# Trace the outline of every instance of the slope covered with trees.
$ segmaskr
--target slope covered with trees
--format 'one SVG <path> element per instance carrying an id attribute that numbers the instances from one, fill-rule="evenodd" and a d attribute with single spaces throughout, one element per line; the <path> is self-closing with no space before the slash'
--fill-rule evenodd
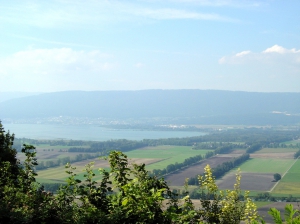
<path id="1" fill-rule="evenodd" d="M 286 124 L 293 124 L 300 121 L 300 93 L 261 93 L 208 90 L 144 90 L 142 91 L 99 91 L 91 92 L 77 91 L 46 93 L 38 95 L 13 99 L 0 103 L 0 117 L 16 119 L 20 118 L 24 119 L 66 116 L 73 117 L 105 118 L 114 119 L 126 119 L 131 118 L 135 119 L 148 118 L 167 118 L 175 123 L 196 124 Z M 35 109 L 31 110 L 33 104 Z M 274 111 L 278 113 L 271 113 Z"/>

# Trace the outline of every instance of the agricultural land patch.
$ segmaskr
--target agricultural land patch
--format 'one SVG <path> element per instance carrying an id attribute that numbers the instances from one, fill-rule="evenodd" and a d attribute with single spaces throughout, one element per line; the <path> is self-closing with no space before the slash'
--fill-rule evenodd
<path id="1" fill-rule="evenodd" d="M 285 194 L 290 194 L 292 195 L 299 194 L 300 182 L 300 160 L 298 159 L 293 165 L 282 178 L 279 182 L 278 184 L 272 192 L 274 193 Z"/>
<path id="2" fill-rule="evenodd" d="M 162 145 L 164 146 L 148 147 L 147 147 L 127 152 L 128 158 L 153 159 L 157 159 L 157 162 L 151 164 L 147 166 L 146 167 L 147 170 L 159 169 L 163 169 L 167 167 L 168 165 L 182 162 L 186 159 L 197 155 L 203 155 L 212 150 L 193 150 L 191 146 L 176 146 Z"/>
<path id="3" fill-rule="evenodd" d="M 240 186 L 242 190 L 261 191 L 268 191 L 274 186 L 275 182 L 273 182 L 274 178 L 272 173 L 249 173 L 241 172 L 241 182 Z M 236 173 L 234 172 L 230 172 L 216 182 L 220 189 L 233 189 L 233 184 L 237 183 L 236 182 Z"/>
<path id="4" fill-rule="evenodd" d="M 185 179 L 190 177 L 194 177 L 200 174 L 201 175 L 204 171 L 204 167 L 208 164 L 213 168 L 225 162 L 227 162 L 233 159 L 237 154 L 232 155 L 230 154 L 224 154 L 222 155 L 217 155 L 208 159 L 201 161 L 194 165 L 188 167 L 188 168 L 178 171 L 175 172 L 166 176 L 165 179 L 168 183 L 169 185 L 174 186 L 180 186 L 184 185 Z"/>
<path id="5" fill-rule="evenodd" d="M 293 159 L 287 159 L 271 158 L 251 158 L 251 159 L 247 161 L 240 166 L 240 170 L 243 172 L 260 173 L 278 173 L 282 174 L 288 170 L 291 165 L 294 161 Z M 251 156 L 252 157 L 252 153 Z"/>

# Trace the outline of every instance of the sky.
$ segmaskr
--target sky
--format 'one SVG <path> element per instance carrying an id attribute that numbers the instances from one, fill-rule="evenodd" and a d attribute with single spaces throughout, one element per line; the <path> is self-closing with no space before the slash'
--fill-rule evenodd
<path id="1" fill-rule="evenodd" d="M 260 92 L 300 92 L 300 1 L 296 0 L 283 1 L 277 0 L 130 0 L 49 0 L 45 1 L 33 0 L 13 0 L 0 2 L 0 92 L 50 92 L 72 90 L 83 90 L 87 91 L 106 90 L 178 89 L 209 89 Z"/>

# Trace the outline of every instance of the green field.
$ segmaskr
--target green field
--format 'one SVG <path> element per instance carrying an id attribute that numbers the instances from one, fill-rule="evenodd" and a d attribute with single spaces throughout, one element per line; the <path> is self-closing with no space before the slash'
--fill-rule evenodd
<path id="1" fill-rule="evenodd" d="M 244 172 L 263 173 L 279 173 L 283 174 L 291 165 L 294 161 L 293 159 L 279 159 L 269 158 L 271 159 L 263 158 L 251 158 L 240 166 L 241 171 Z"/>
<path id="2" fill-rule="evenodd" d="M 58 167 L 57 167 L 44 170 L 38 172 L 38 176 L 37 178 L 38 182 L 43 183 L 51 183 L 64 182 L 70 175 L 65 172 L 68 169 L 66 169 L 62 166 Z M 84 176 L 85 172 L 83 171 L 83 167 L 78 168 L 77 166 L 76 168 L 73 172 L 77 174 L 76 179 L 84 180 L 85 178 Z M 93 171 L 96 175 L 94 176 L 94 180 L 96 180 L 96 181 L 101 179 L 101 175 L 99 173 L 98 169 L 93 169 Z"/>
<path id="3" fill-rule="evenodd" d="M 287 145 L 291 144 L 295 145 L 299 143 L 300 145 L 300 139 L 295 140 L 290 141 L 282 142 Z"/>
<path id="4" fill-rule="evenodd" d="M 262 206 L 268 205 L 273 203 L 274 202 L 266 201 L 255 201 L 254 203 L 256 204 L 257 208 L 264 207 Z"/>
<path id="5" fill-rule="evenodd" d="M 184 161 L 185 159 L 199 154 L 204 155 L 211 150 L 192 150 L 192 148 L 188 146 L 159 146 L 155 147 L 148 147 L 126 152 L 126 155 L 131 159 L 135 158 L 136 159 L 144 159 L 153 158 L 161 161 L 148 165 L 147 168 L 148 170 L 157 169 L 161 169 L 165 168 L 170 164 L 178 162 L 179 163 Z M 38 180 L 42 183 L 51 183 L 64 181 L 69 175 L 65 171 L 67 170 L 62 166 L 58 167 L 55 167 L 44 170 L 38 171 Z M 83 180 L 85 179 L 83 175 L 84 165 L 80 166 L 77 165 L 75 171 L 78 175 L 76 178 Z M 53 155 L 57 155 L 56 158 L 61 158 L 67 156 L 75 156 L 79 153 L 67 153 L 63 152 L 58 155 L 56 150 L 56 154 L 53 151 Z M 101 175 L 95 177 L 95 181 L 101 179 Z M 98 169 L 94 169 L 95 174 L 99 174 Z M 47 152 L 48 154 L 52 152 Z"/>
<path id="6" fill-rule="evenodd" d="M 275 195 L 275 193 L 280 194 L 287 196 L 287 195 L 300 196 L 299 189 L 300 185 L 299 181 L 298 183 L 279 182 L 275 189 L 274 189 L 271 193 Z"/>
<path id="7" fill-rule="evenodd" d="M 130 159 L 134 159 L 138 164 L 140 159 L 157 159 L 157 162 L 147 165 L 147 170 L 160 169 L 166 168 L 170 164 L 181 163 L 187 158 L 201 154 L 204 155 L 210 150 L 194 150 L 189 146 L 179 146 L 161 145 L 163 146 L 147 147 L 130 151 L 125 153 Z M 292 159 L 263 158 L 251 158 L 240 166 L 241 172 L 262 173 L 277 173 L 284 174 L 296 160 Z M 291 194 L 294 196 L 300 196 L 299 190 L 300 184 L 300 159 L 292 167 L 289 171 L 278 184 L 271 194 L 274 196 L 287 196 Z M 41 183 L 65 183 L 66 178 L 70 175 L 64 172 L 67 170 L 62 166 L 39 171 L 37 181 Z M 62 149 L 62 146 L 54 146 L 44 145 L 37 150 L 40 157 L 39 161 L 44 161 L 66 157 L 66 156 L 73 157 L 81 153 L 69 153 L 64 150 L 60 153 L 59 149 Z M 262 153 L 275 153 L 294 152 L 298 149 L 288 148 L 265 148 L 255 153 L 259 154 Z M 75 171 L 78 175 L 76 177 L 77 179 L 84 180 L 84 163 L 78 165 Z M 96 175 L 94 179 L 95 181 L 99 181 L 101 179 L 101 175 L 99 174 L 98 169 L 93 169 Z M 253 196 L 262 192 L 254 191 L 249 194 Z M 242 151 L 246 149 L 241 149 Z"/>
<path id="8" fill-rule="evenodd" d="M 130 151 L 125 153 L 127 154 L 129 158 L 149 158 L 162 159 L 159 162 L 148 165 L 147 168 L 148 170 L 157 169 L 161 169 L 165 168 L 170 164 L 180 163 L 182 162 L 187 158 L 201 154 L 202 155 L 203 155 L 212 150 L 193 150 L 192 147 L 188 146 L 172 146 L 164 145 L 166 146 L 148 147 L 144 148 Z"/>
<path id="9" fill-rule="evenodd" d="M 290 173 L 295 173 L 299 174 L 300 172 L 300 160 L 298 159 L 293 165 L 289 171 L 287 172 Z"/>
<path id="10" fill-rule="evenodd" d="M 292 183 L 296 183 L 300 184 L 300 173 L 288 173 L 279 181 L 281 182 Z M 300 185 L 297 186 L 300 187 Z"/>
<path id="11" fill-rule="evenodd" d="M 300 182 L 300 161 L 299 158 L 289 170 L 285 176 L 283 177 L 275 188 L 272 193 L 279 193 L 292 194 L 293 196 L 297 194 L 299 194 Z"/>
<path id="12" fill-rule="evenodd" d="M 255 152 L 255 154 L 266 153 L 281 153 L 292 152 L 296 152 L 300 149 L 296 148 L 264 148 L 260 150 Z"/>

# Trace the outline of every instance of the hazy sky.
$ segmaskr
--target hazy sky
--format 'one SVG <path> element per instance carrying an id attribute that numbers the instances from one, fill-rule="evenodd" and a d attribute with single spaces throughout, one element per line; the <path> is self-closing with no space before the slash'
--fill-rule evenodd
<path id="1" fill-rule="evenodd" d="M 42 92 L 70 90 L 129 90 L 152 89 L 212 89 L 269 92 L 300 92 L 300 1 L 296 0 L 257 0 L 132 0 L 113 1 L 105 0 L 58 0 L 54 1 L 26 0 L 1 1 L 0 10 L 0 91 L 19 91 Z"/>

